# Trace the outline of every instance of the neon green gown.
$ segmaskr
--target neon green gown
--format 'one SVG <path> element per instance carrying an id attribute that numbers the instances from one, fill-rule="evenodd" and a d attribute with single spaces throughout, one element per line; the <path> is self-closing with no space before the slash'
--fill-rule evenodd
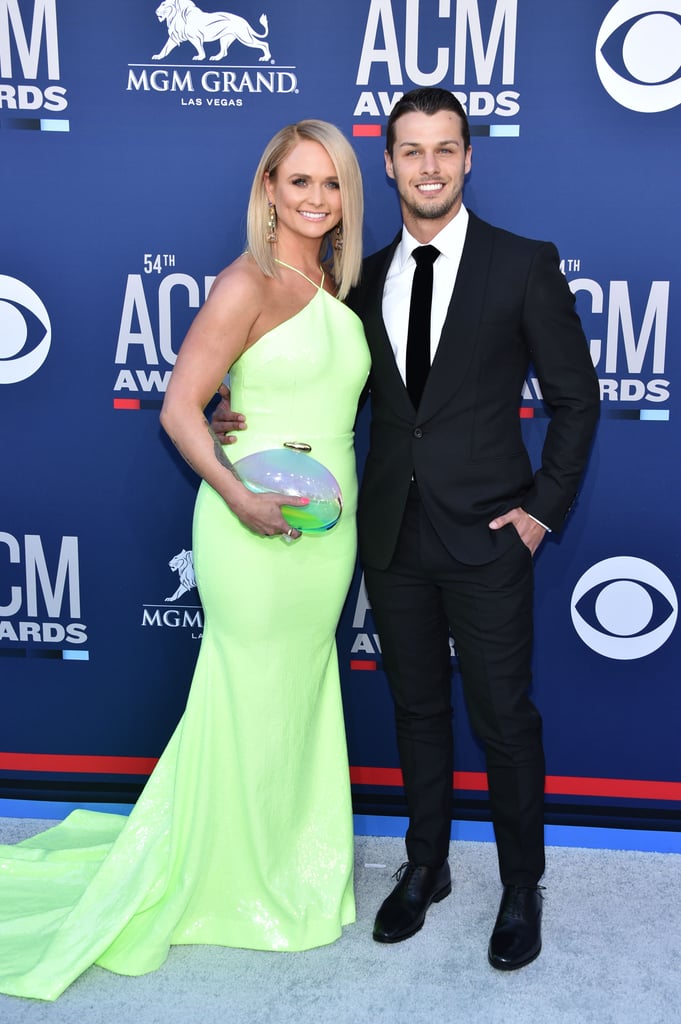
<path id="1" fill-rule="evenodd" d="M 207 483 L 200 486 L 194 514 L 194 563 L 205 615 L 204 635 L 184 715 L 129 817 L 76 810 L 61 824 L 15 846 L 0 846 L 0 993 L 53 1000 L 92 963 L 122 974 L 139 975 L 160 967 L 172 944 L 211 944 L 267 950 L 302 950 L 334 941 L 354 918 L 352 821 L 347 756 L 334 634 L 354 567 L 356 484 L 352 429 L 358 397 L 368 375 L 369 357 L 360 322 L 349 309 L 320 288 L 306 307 L 260 339 L 231 368 L 233 405 L 247 414 L 248 428 L 228 451 L 231 459 L 290 441 L 306 442 L 340 482 L 345 505 L 339 522 L 331 531 L 285 543 L 281 537 L 261 538 L 246 530 Z"/>

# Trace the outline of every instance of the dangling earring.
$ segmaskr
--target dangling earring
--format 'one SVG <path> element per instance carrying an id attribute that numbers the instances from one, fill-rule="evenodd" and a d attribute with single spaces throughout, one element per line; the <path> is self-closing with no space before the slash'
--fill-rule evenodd
<path id="1" fill-rule="evenodd" d="M 335 235 L 334 246 L 335 251 L 339 253 L 342 252 L 344 243 L 342 221 L 337 224 Z"/>
<path id="2" fill-rule="evenodd" d="M 270 201 L 268 201 L 269 212 L 267 225 L 268 231 L 266 238 L 267 242 L 274 243 L 277 241 L 277 217 L 275 204 Z"/>

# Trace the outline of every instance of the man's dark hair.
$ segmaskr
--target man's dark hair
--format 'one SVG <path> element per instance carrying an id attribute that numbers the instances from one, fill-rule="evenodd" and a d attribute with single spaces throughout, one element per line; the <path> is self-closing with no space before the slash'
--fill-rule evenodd
<path id="1" fill-rule="evenodd" d="M 459 100 L 449 91 L 434 87 L 416 88 L 405 94 L 394 106 L 388 120 L 386 132 L 386 148 L 391 157 L 395 139 L 395 123 L 402 116 L 411 112 L 419 112 L 431 116 L 442 110 L 450 111 L 458 115 L 462 123 L 462 133 L 466 151 L 470 145 L 470 129 L 467 116 Z"/>

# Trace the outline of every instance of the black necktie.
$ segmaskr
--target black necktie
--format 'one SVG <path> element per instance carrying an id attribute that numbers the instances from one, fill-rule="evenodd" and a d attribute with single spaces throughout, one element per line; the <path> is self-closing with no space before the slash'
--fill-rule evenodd
<path id="1" fill-rule="evenodd" d="M 439 250 L 430 245 L 415 248 L 412 254 L 416 262 L 412 286 L 408 327 L 406 357 L 406 385 L 414 407 L 418 407 L 430 366 L 430 326 L 433 278 L 433 263 L 440 254 Z"/>

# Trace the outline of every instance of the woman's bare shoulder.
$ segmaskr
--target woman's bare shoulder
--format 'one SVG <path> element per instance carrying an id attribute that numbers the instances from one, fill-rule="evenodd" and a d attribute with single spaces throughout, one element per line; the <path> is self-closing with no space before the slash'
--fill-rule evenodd
<path id="1" fill-rule="evenodd" d="M 211 288 L 209 297 L 224 301 L 257 303 L 258 299 L 265 295 L 269 279 L 265 276 L 247 251 L 222 270 L 215 279 Z"/>

